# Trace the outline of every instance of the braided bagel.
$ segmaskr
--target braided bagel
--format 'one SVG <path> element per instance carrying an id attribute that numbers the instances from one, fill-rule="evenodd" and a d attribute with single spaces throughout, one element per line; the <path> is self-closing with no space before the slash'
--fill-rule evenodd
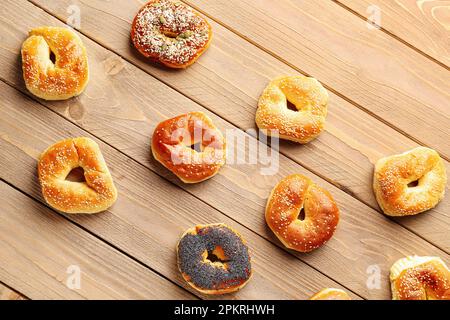
<path id="1" fill-rule="evenodd" d="M 69 29 L 57 27 L 41 27 L 30 30 L 28 38 L 23 43 L 21 52 L 22 58 L 22 62 L 23 76 L 27 89 L 37 97 L 47 100 L 65 100 L 82 93 L 88 83 L 89 77 L 89 71 L 86 50 L 81 40 L 76 33 Z M 51 52 L 55 57 L 55 63 L 51 59 Z"/>
<path id="2" fill-rule="evenodd" d="M 152 151 L 154 158 L 172 172 L 185 183 L 197 183 L 213 177 L 225 163 L 226 149 L 225 140 L 221 132 L 217 129 L 208 116 L 201 112 L 190 112 L 162 122 L 155 129 L 152 138 Z M 194 147 L 199 144 L 201 149 L 197 150 Z"/>
<path id="3" fill-rule="evenodd" d="M 331 195 L 326 191 L 316 185 L 308 178 L 302 175 L 296 174 L 285 177 L 277 184 L 272 191 L 269 197 L 266 209 L 265 218 L 269 227 L 286 247 L 301 252 L 309 252 L 319 247 L 329 240 L 333 235 L 339 221 L 339 210 Z M 302 209 L 304 212 L 304 220 L 300 215 Z"/>
<path id="4" fill-rule="evenodd" d="M 273 131 L 277 132 L 280 138 L 289 140 L 304 144 L 316 138 L 323 130 L 327 113 L 328 99 L 328 93 L 316 79 L 302 76 L 287 76 L 275 79 L 269 83 L 260 97 L 256 114 L 256 124 L 261 129 L 267 130 L 267 135 L 273 135 Z M 288 101 L 295 105 L 297 111 L 290 110 L 288 107 Z"/>
<path id="5" fill-rule="evenodd" d="M 391 266 L 390 276 L 392 295 L 392 300 L 450 300 L 450 271 L 442 260 L 437 257 L 426 257 L 410 256 L 399 260 Z"/>
<path id="6" fill-rule="evenodd" d="M 69 213 L 95 213 L 106 210 L 116 201 L 117 195 L 117 191 L 113 183 L 112 178 L 99 148 L 97 144 L 92 140 L 88 138 L 81 137 L 72 139 L 63 140 L 51 146 L 42 153 L 38 163 L 38 172 L 44 198 L 49 205 L 62 212 Z M 79 182 L 67 181 L 66 178 L 71 171 L 80 166 L 84 171 L 85 182 Z"/>
<path id="7" fill-rule="evenodd" d="M 309 300 L 351 300 L 350 296 L 344 291 L 340 289 L 330 288 L 325 288 L 311 297 Z"/>
<path id="8" fill-rule="evenodd" d="M 248 248 L 241 236 L 231 228 L 223 224 L 212 224 L 208 225 L 199 225 L 186 231 L 177 245 L 177 249 L 178 267 L 184 279 L 195 289 L 205 294 L 222 294 L 234 292 L 245 286 L 252 276 L 252 270 Z"/>
<path id="9" fill-rule="evenodd" d="M 185 68 L 194 63 L 206 50 L 209 46 L 212 36 L 212 32 L 211 27 L 208 22 L 190 7 L 178 1 L 174 2 L 170 0 L 153 0 L 142 7 L 136 16 L 133 22 L 131 32 L 131 38 L 134 45 L 139 52 L 144 56 L 172 68 Z"/>
<path id="10" fill-rule="evenodd" d="M 410 151 L 397 155 L 386 157 L 378 160 L 375 166 L 373 182 L 373 186 L 376 198 L 381 208 L 385 214 L 392 216 L 401 216 L 417 214 L 435 207 L 444 196 L 447 178 L 444 164 L 438 153 L 431 149 L 423 147 L 419 147 Z M 411 185 L 414 181 L 418 184 Z"/>

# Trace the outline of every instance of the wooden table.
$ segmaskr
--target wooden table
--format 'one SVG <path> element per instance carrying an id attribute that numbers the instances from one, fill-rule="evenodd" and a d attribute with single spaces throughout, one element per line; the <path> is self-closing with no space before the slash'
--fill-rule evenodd
<path id="1" fill-rule="evenodd" d="M 372 0 L 303 1 L 299 0 L 185 0 L 208 17 L 214 31 L 212 46 L 195 64 L 186 70 L 174 71 L 149 63 L 131 47 L 129 37 L 130 23 L 143 1 L 131 0 L 3 0 L 0 12 L 0 195 L 0 297 L 40 299 L 205 299 L 184 282 L 176 267 L 175 246 L 183 231 L 196 224 L 223 222 L 237 229 L 249 241 L 255 277 L 238 293 L 216 298 L 239 299 L 305 299 L 324 287 L 344 288 L 355 299 L 390 299 L 389 269 L 394 261 L 407 255 L 436 255 L 450 265 L 450 195 L 431 211 L 410 218 L 392 219 L 380 213 L 371 188 L 373 165 L 382 156 L 399 153 L 420 145 L 429 146 L 439 151 L 449 172 L 450 146 L 450 3 L 446 1 Z M 228 164 L 212 179 L 197 185 L 184 185 L 153 159 L 150 153 L 150 138 L 156 124 L 165 119 L 190 111 L 202 111 L 210 115 L 221 130 L 234 129 L 247 139 L 246 148 L 256 141 L 246 130 L 255 128 L 254 118 L 258 97 L 271 78 L 283 75 L 309 74 L 320 80 L 331 94 L 326 130 L 318 139 L 304 146 L 285 142 L 280 143 L 279 171 L 274 175 L 265 176 L 260 173 L 265 164 Z M 119 191 L 118 202 L 107 212 L 91 216 L 67 215 L 55 212 L 43 202 L 36 174 L 36 159 L 46 147 L 62 138 L 89 136 L 99 143 Z M 309 254 L 301 254 L 285 249 L 264 224 L 264 208 L 269 191 L 282 177 L 291 173 L 303 173 L 330 191 L 341 209 L 341 221 L 334 237 L 323 247 Z M 78 98 L 57 102 L 39 100 L 25 89 L 21 74 L 20 49 L 29 29 L 42 25 L 62 26 L 73 25 L 88 49 L 91 79 L 86 91 Z M 367 18 L 372 19 L 382 27 L 366 22 Z M 79 271 L 80 283 L 73 282 Z"/>

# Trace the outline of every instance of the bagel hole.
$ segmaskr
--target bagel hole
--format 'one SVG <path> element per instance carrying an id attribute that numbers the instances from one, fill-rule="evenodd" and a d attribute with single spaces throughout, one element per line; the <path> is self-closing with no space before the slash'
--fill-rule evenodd
<path id="1" fill-rule="evenodd" d="M 53 64 L 57 63 L 56 62 L 56 56 L 54 52 L 50 50 L 50 54 L 49 57 Z"/>
<path id="2" fill-rule="evenodd" d="M 414 180 L 416 181 L 413 181 L 409 183 L 408 183 L 407 187 L 408 185 L 408 188 L 413 188 L 418 186 L 419 182 L 419 180 Z"/>
<path id="3" fill-rule="evenodd" d="M 213 249 L 215 250 L 209 251 L 208 249 L 206 259 L 210 261 L 212 263 L 216 263 L 216 262 L 220 263 L 224 263 L 228 262 L 222 248 L 221 247 L 217 247 Z"/>
<path id="4" fill-rule="evenodd" d="M 287 108 L 292 111 L 298 112 L 299 111 L 295 105 L 296 104 L 294 104 L 288 100 L 287 101 Z"/>
<path id="5" fill-rule="evenodd" d="M 65 180 L 67 181 L 74 182 L 86 182 L 83 168 L 79 167 L 72 169 L 67 176 Z"/>
<path id="6" fill-rule="evenodd" d="M 304 221 L 306 216 L 304 208 L 303 207 L 300 211 L 297 219 L 301 221 Z"/>
<path id="7" fill-rule="evenodd" d="M 189 147 L 192 147 L 190 148 L 197 152 L 201 152 L 203 151 L 203 147 L 201 142 L 200 142 L 193 144 Z"/>

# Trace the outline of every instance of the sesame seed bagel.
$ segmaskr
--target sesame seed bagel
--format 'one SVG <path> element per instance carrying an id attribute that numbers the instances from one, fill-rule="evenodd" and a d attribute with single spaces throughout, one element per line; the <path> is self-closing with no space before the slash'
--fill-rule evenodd
<path id="1" fill-rule="evenodd" d="M 443 261 L 437 257 L 428 257 L 411 256 L 400 259 L 394 263 L 390 271 L 390 280 L 393 300 L 450 300 L 450 271 Z"/>
<path id="2" fill-rule="evenodd" d="M 340 289 L 332 288 L 325 288 L 314 295 L 308 300 L 351 300 L 350 296 L 344 291 Z"/>
<path id="3" fill-rule="evenodd" d="M 133 22 L 131 32 L 131 39 L 134 45 L 139 52 L 146 57 L 172 68 L 186 68 L 195 62 L 200 56 L 208 48 L 212 38 L 212 32 L 211 27 L 207 21 L 190 7 L 179 1 L 163 0 L 154 0 L 149 2 L 140 9 Z"/>
<path id="4" fill-rule="evenodd" d="M 304 144 L 314 139 L 323 131 L 327 112 L 328 101 L 329 97 L 327 92 L 319 82 L 313 78 L 301 76 L 286 76 L 277 78 L 271 81 L 262 94 L 259 100 L 256 115 L 256 124 L 261 129 L 267 130 L 267 135 L 273 135 L 276 133 L 280 138 L 289 140 Z M 297 111 L 288 109 L 288 100 L 296 107 Z"/>
<path id="5" fill-rule="evenodd" d="M 216 127 L 208 116 L 201 112 L 190 112 L 162 122 L 155 128 L 152 138 L 152 151 L 154 158 L 172 172 L 185 183 L 197 183 L 213 177 L 225 163 L 226 151 L 226 147 L 225 140 L 222 134 Z"/>
<path id="6" fill-rule="evenodd" d="M 294 174 L 284 178 L 275 186 L 270 195 L 267 203 L 265 217 L 268 225 L 278 238 L 287 248 L 302 252 L 309 252 L 321 246 L 332 237 L 339 221 L 339 210 L 331 195 L 325 190 L 316 185 L 308 178 L 299 174 Z M 304 211 L 304 218 L 302 221 L 299 212 Z"/>
<path id="7" fill-rule="evenodd" d="M 44 198 L 49 205 L 62 212 L 69 213 L 95 213 L 106 210 L 116 201 L 117 195 L 117 191 L 113 183 L 112 178 L 99 148 L 97 144 L 92 140 L 88 138 L 81 137 L 61 141 L 51 146 L 41 154 L 38 164 L 38 172 Z M 72 170 L 79 167 L 83 168 L 85 181 L 81 182 L 68 181 L 66 178 Z"/>
<path id="8" fill-rule="evenodd" d="M 24 42 L 21 48 L 23 76 L 27 89 L 37 97 L 47 100 L 64 100 L 78 95 L 84 91 L 89 79 L 89 70 L 86 50 L 81 40 L 76 33 L 67 28 L 53 27 L 41 27 L 30 30 L 28 38 Z M 55 58 L 54 63 L 51 59 L 51 53 L 53 53 Z"/>
<path id="9" fill-rule="evenodd" d="M 212 294 L 214 295 L 234 292 L 245 286 L 252 276 L 252 271 L 250 258 L 247 245 L 240 235 L 231 228 L 223 224 L 211 224 L 207 225 L 198 225 L 186 231 L 179 242 L 177 248 L 178 267 L 184 279 L 195 289 L 204 294 Z"/>
<path id="10" fill-rule="evenodd" d="M 443 199 L 447 180 L 446 171 L 444 163 L 437 152 L 431 149 L 423 147 L 419 147 L 404 153 L 383 158 L 377 161 L 374 172 L 373 185 L 375 196 L 381 208 L 385 214 L 392 216 L 404 216 L 417 214 L 433 208 Z"/>

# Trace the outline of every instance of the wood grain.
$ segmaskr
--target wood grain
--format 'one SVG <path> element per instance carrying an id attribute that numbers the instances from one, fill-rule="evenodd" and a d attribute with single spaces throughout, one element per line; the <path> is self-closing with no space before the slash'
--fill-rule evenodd
<path id="1" fill-rule="evenodd" d="M 0 191 L 2 198 L 0 205 L 0 259 L 2 263 L 0 269 L 0 280 L 19 290 L 32 299 L 167 299 L 171 298 L 184 299 L 193 299 L 192 295 L 146 268 L 113 249 L 52 211 L 0 181 Z M 80 269 L 80 286 L 70 288 L 71 281 L 70 276 L 76 273 L 71 267 Z"/>
<path id="2" fill-rule="evenodd" d="M 24 296 L 11 289 L 0 283 L 0 300 L 27 300 Z"/>
<path id="3" fill-rule="evenodd" d="M 450 1 L 446 0 L 336 0 L 366 19 L 370 19 L 376 5 L 381 11 L 381 27 L 411 45 L 445 65 L 450 66 Z"/>
<path id="4" fill-rule="evenodd" d="M 204 109 L 148 76 L 119 57 L 107 51 L 84 38 L 89 49 L 93 80 L 85 93 L 74 101 L 45 104 L 143 164 L 170 178 L 169 174 L 149 158 L 149 139 L 155 125 L 164 119 L 188 111 Z M 335 185 L 368 204 L 373 208 L 378 208 L 371 187 L 373 163 L 381 156 L 400 152 L 418 145 L 412 141 L 334 95 L 330 109 L 327 131 L 315 141 L 303 147 L 286 142 L 281 145 L 282 152 Z M 293 70 L 217 25 L 216 36 L 211 50 L 193 67 L 180 73 L 158 68 L 139 60 L 129 52 L 128 56 L 135 59 L 137 64 L 145 70 L 174 84 L 181 91 L 196 98 L 209 95 L 207 105 L 215 112 L 244 129 L 254 126 L 254 111 L 258 95 L 269 80 L 282 70 L 287 73 Z M 277 178 L 259 177 L 262 165 L 257 166 L 233 166 L 231 170 L 225 170 L 206 188 L 199 186 L 182 186 L 189 191 L 230 216 L 244 208 L 257 216 L 265 207 L 265 199 Z M 4 29 L 10 34 L 0 54 L 5 62 L 0 68 L 6 79 L 24 91 L 22 79 L 17 76 L 17 64 L 14 52 L 18 49 L 27 29 L 34 25 L 56 23 L 54 19 L 30 5 L 23 5 L 29 12 L 27 20 L 14 26 L 4 25 Z M 447 197 L 437 208 L 413 219 L 398 219 L 400 223 L 448 252 L 450 248 L 448 238 L 450 201 Z M 100 11 L 90 12 L 90 7 L 80 7 L 84 13 L 83 26 L 89 25 L 89 17 L 99 17 L 106 23 L 118 12 L 126 12 L 128 6 L 106 6 L 116 11 L 108 15 Z M 221 76 L 208 83 L 203 80 L 207 77 L 203 60 L 208 60 L 206 65 L 221 67 L 213 61 L 226 61 L 220 70 Z M 121 47 L 129 51 L 128 38 L 123 37 L 122 30 L 128 27 L 126 21 L 115 17 L 115 22 L 122 27 L 104 29 L 106 33 L 113 29 L 120 30 L 116 35 Z M 297 166 L 281 156 L 281 174 L 298 171 Z M 196 80 L 200 75 L 204 84 L 217 83 L 217 87 L 212 88 L 194 83 L 184 86 L 185 78 Z M 238 108 L 239 101 L 227 98 L 237 96 L 239 90 L 248 102 Z M 228 85 L 235 94 L 224 96 L 217 89 Z M 17 11 L 13 4 L 7 4 L 6 15 L 13 16 Z M 214 116 L 214 118 L 222 129 L 234 127 Z M 214 97 L 207 92 L 208 88 L 218 94 Z M 247 82 L 240 82 L 243 77 L 248 77 Z M 252 186 L 252 181 L 256 181 L 259 187 Z M 216 193 L 225 194 L 217 198 Z M 249 57 L 243 62 L 245 56 Z"/>
<path id="5" fill-rule="evenodd" d="M 368 28 L 367 23 L 335 3 L 330 1 L 270 0 L 223 0 L 211 1 L 190 0 L 186 1 L 270 52 L 316 78 L 374 115 L 422 142 L 438 150 L 448 158 L 450 154 L 450 116 L 448 110 L 450 95 L 449 71 L 379 30 Z M 233 6 L 233 10 L 226 9 Z"/>
<path id="6" fill-rule="evenodd" d="M 270 244 L 235 221 L 245 225 L 280 246 L 265 224 L 262 210 L 247 211 L 245 204 L 239 209 L 238 199 L 226 197 L 221 193 L 211 193 L 211 187 L 217 180 L 213 179 L 191 188 L 209 196 L 210 203 L 218 204 L 225 209 L 226 204 L 235 210 L 226 210 L 232 219 L 188 194 L 107 145 L 99 143 L 119 190 L 119 201 L 107 212 L 94 216 L 69 217 L 88 229 L 179 284 L 184 284 L 174 263 L 175 245 L 184 230 L 198 223 L 224 222 L 239 230 L 248 241 L 253 257 L 255 276 L 246 288 L 233 297 L 246 298 L 305 298 L 322 287 L 337 285 L 299 260 Z M 432 254 L 448 258 L 446 254 L 335 188 L 327 187 L 326 183 L 317 179 L 318 183 L 331 191 L 342 210 L 341 221 L 335 236 L 326 246 L 308 255 L 291 253 L 366 298 L 388 299 L 390 294 L 387 278 L 389 267 L 399 257 L 410 254 Z M 18 92 L 0 83 L 0 90 L 4 97 L 0 103 L 0 147 L 5 156 L 0 161 L 0 171 L 3 179 L 41 200 L 40 189 L 36 180 L 35 163 L 39 153 L 51 143 L 65 137 L 89 135 L 56 114 L 25 98 Z M 253 192 L 259 197 L 258 202 L 262 205 L 268 194 L 265 190 L 293 168 L 283 168 L 277 177 L 263 177 L 256 175 L 246 177 L 238 176 L 241 182 L 241 189 L 232 191 L 247 194 Z M 370 290 L 366 287 L 367 267 L 377 264 L 382 272 L 382 281 L 380 289 Z M 299 165 L 295 172 L 307 174 Z M 232 168 L 226 167 L 223 171 L 233 172 Z M 14 173 L 5 169 L 15 167 Z M 264 188 L 264 192 L 259 192 L 260 185 Z"/>
<path id="7" fill-rule="evenodd" d="M 339 285 L 291 255 L 281 250 L 251 231 L 204 203 L 112 148 L 98 141 L 119 192 L 119 199 L 109 211 L 97 215 L 87 216 L 66 216 L 69 218 L 173 281 L 192 290 L 181 277 L 176 265 L 175 248 L 179 238 L 185 230 L 197 224 L 224 222 L 238 230 L 249 243 L 254 273 L 252 280 L 244 289 L 233 295 L 229 295 L 219 298 L 264 299 L 305 299 L 323 287 Z M 0 82 L 0 88 L 3 98 L 0 102 L 0 147 L 3 155 L 0 159 L 0 177 L 43 202 L 36 174 L 36 161 L 41 151 L 54 142 L 67 137 L 90 136 L 85 132 L 44 107 L 30 101 L 17 91 Z M 6 168 L 15 167 L 14 173 Z M 299 274 L 307 275 L 299 278 Z"/>

